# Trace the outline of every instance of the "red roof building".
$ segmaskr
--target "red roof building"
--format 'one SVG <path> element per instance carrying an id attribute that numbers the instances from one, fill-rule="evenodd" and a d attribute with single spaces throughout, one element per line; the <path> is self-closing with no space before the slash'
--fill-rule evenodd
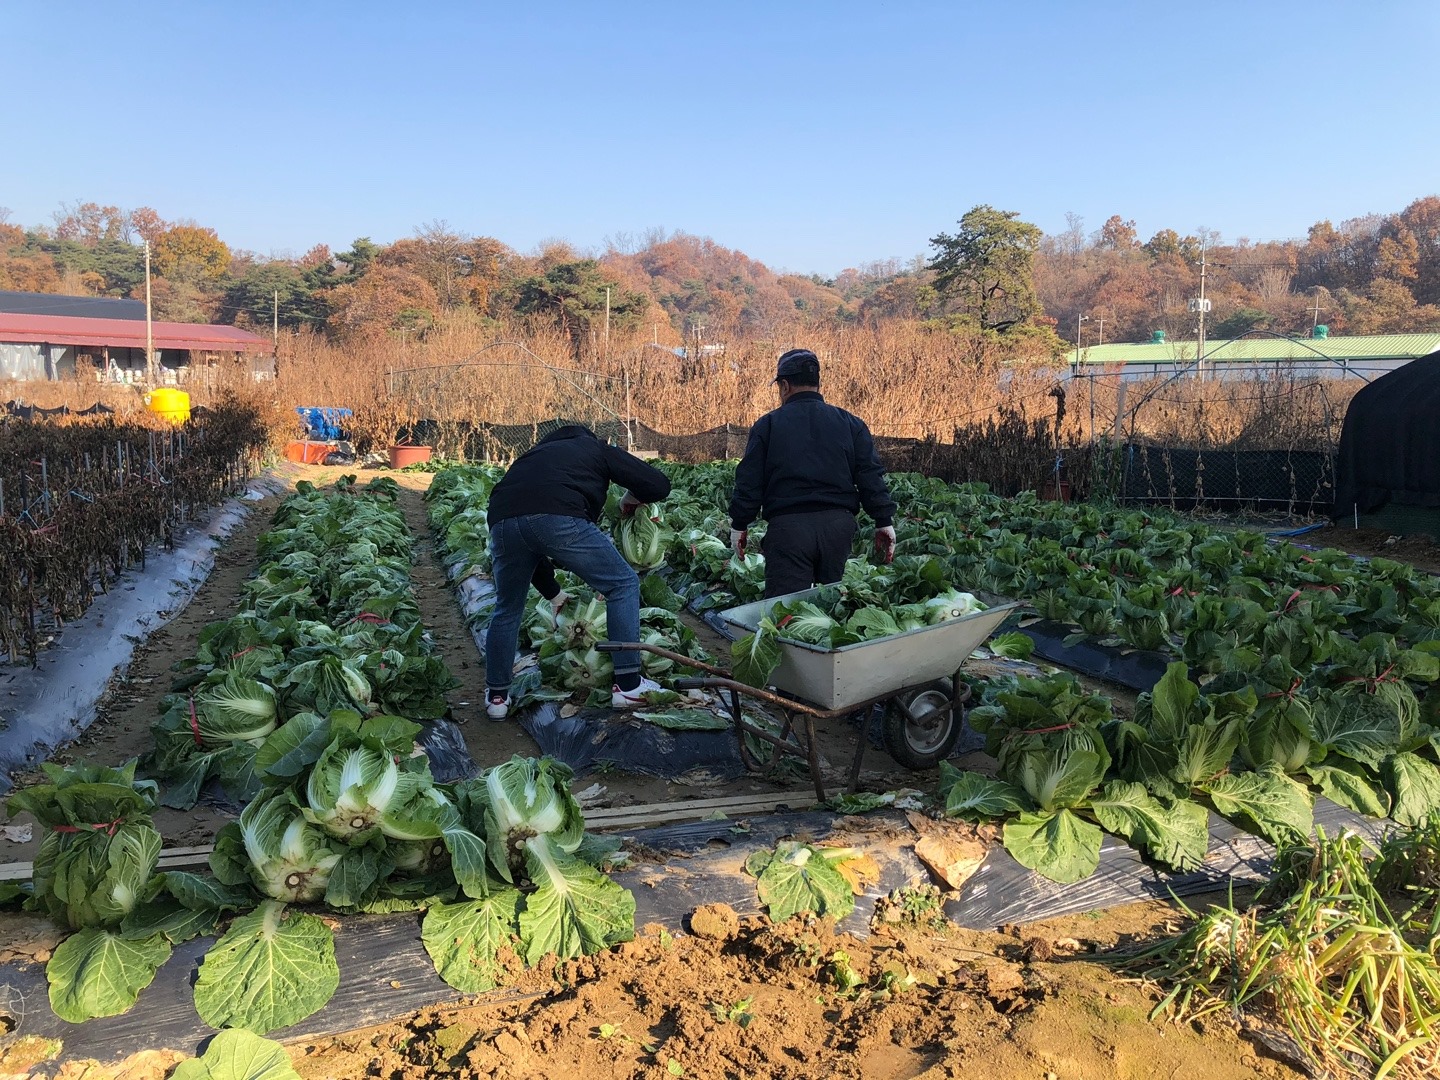
<path id="1" fill-rule="evenodd" d="M 145 368 L 146 324 L 140 320 L 8 313 L 0 310 L 0 380 L 31 380 L 60 379 L 74 374 L 77 358 L 85 356 L 103 373 L 100 377 Z M 152 322 L 153 345 L 164 368 L 176 373 L 182 382 L 185 370 L 198 359 L 217 359 L 219 354 L 267 359 L 253 369 L 258 373 L 274 370 L 268 359 L 273 350 L 270 340 L 231 326 L 164 322 Z"/>

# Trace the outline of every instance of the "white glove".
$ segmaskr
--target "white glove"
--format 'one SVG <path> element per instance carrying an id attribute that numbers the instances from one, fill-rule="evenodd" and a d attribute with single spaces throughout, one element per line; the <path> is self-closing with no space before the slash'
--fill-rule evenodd
<path id="1" fill-rule="evenodd" d="M 732 528 L 730 534 L 730 540 L 731 546 L 736 558 L 741 559 L 745 558 L 748 535 L 748 530 L 737 530 Z"/>
<path id="2" fill-rule="evenodd" d="M 631 493 L 627 492 L 620 504 L 619 509 L 622 518 L 632 516 L 640 506 L 644 505 L 640 500 Z"/>
<path id="3" fill-rule="evenodd" d="M 571 598 L 569 594 L 562 589 L 554 597 L 550 599 L 554 621 L 558 623 L 558 619 L 562 609 L 568 603 Z"/>
<path id="4" fill-rule="evenodd" d="M 893 562 L 896 542 L 896 533 L 893 526 L 878 527 L 875 532 L 874 543 L 876 550 L 887 564 Z"/>

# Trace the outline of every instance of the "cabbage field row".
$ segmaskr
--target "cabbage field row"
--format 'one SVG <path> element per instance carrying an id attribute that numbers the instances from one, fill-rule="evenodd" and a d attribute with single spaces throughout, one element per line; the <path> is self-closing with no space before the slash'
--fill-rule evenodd
<path id="1" fill-rule="evenodd" d="M 446 692 L 458 684 L 428 643 L 409 579 L 413 541 L 396 502 L 399 487 L 390 479 L 376 479 L 362 490 L 346 477 L 329 493 L 303 482 L 282 505 L 258 545 L 261 563 L 258 574 L 246 582 L 239 613 L 203 629 L 195 655 L 183 662 L 172 694 L 162 700 L 163 717 L 152 727 L 155 745 L 147 766 L 165 785 L 162 804 L 178 808 L 193 806 L 205 782 L 216 777 L 232 799 L 245 802 L 260 791 L 266 762 L 257 763 L 257 746 L 279 726 L 296 717 L 325 717 L 338 710 L 401 716 L 414 721 L 443 716 Z"/>
<path id="2" fill-rule="evenodd" d="M 908 473 L 890 477 L 900 511 L 896 560 L 883 568 L 866 561 L 873 533 L 862 526 L 842 583 L 822 595 L 823 604 L 777 608 L 768 630 L 737 643 L 731 656 L 738 674 L 760 684 L 778 659 L 774 637 L 835 645 L 902 632 L 927 620 L 928 605 L 963 615 L 967 589 L 1020 598 L 1034 616 L 1067 625 L 1074 639 L 1169 653 L 1174 663 L 1128 721 L 1068 674 L 987 680 L 970 719 L 999 765 L 997 778 L 946 769 L 940 794 L 953 817 L 1004 821 L 1006 846 L 1021 863 L 1059 881 L 1079 880 L 1096 869 L 1103 830 L 1125 839 L 1152 859 L 1177 869 L 1195 868 L 1204 854 L 1209 809 L 1273 841 L 1310 832 L 1315 792 L 1360 813 L 1414 825 L 1440 809 L 1440 692 L 1425 694 L 1440 672 L 1440 581 L 1403 563 L 1379 559 L 1361 562 L 1335 550 L 1314 551 L 1252 531 L 1216 529 L 1160 513 L 993 496 L 982 485 L 954 485 Z M 643 573 L 647 594 L 704 609 L 757 599 L 763 587 L 763 557 L 736 559 L 725 540 L 733 464 L 665 465 L 675 490 L 642 520 L 624 525 L 611 513 L 618 546 Z M 500 470 L 479 465 L 441 473 L 432 489 L 432 514 L 456 568 L 486 568 L 484 502 Z M 529 692 L 565 696 L 573 687 L 565 666 L 543 665 Z M 1001 651 L 1023 653 L 1007 635 Z"/>
<path id="3" fill-rule="evenodd" d="M 412 719 L 439 717 L 453 679 L 429 646 L 409 584 L 411 545 L 391 479 L 376 480 L 361 490 L 348 477 L 327 493 L 301 483 L 258 543 L 265 564 L 246 587 L 246 610 L 204 630 L 197 654 L 185 663 L 155 731 L 156 747 L 146 767 L 159 779 L 136 779 L 136 766 L 43 766 L 48 780 L 12 797 L 9 812 L 30 811 L 45 831 L 30 887 L 5 886 L 0 903 L 21 902 L 75 931 L 57 947 L 46 968 L 52 1011 L 73 1024 L 129 1010 L 177 944 L 224 930 L 200 963 L 193 987 L 196 1011 L 207 1024 L 262 1033 L 293 1025 L 323 1007 L 340 984 L 333 932 L 325 919 L 294 904 L 347 913 L 423 911 L 422 941 L 442 977 L 465 993 L 488 989 L 504 979 L 503 957 L 513 950 L 523 964 L 593 952 L 633 937 L 634 897 L 598 869 L 614 859 L 615 846 L 586 835 L 568 767 L 550 759 L 515 758 L 457 784 L 437 784 L 416 741 L 422 727 Z M 210 776 L 245 807 L 217 836 L 208 874 L 156 870 L 162 841 L 150 817 L 158 804 L 191 805 Z"/>

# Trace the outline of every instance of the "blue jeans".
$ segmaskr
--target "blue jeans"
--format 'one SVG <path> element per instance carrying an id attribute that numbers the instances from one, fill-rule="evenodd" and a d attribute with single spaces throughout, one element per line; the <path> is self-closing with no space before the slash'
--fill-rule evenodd
<path id="1" fill-rule="evenodd" d="M 639 580 L 634 570 L 625 562 L 609 538 L 597 526 L 582 518 L 559 515 L 530 515 L 503 519 L 492 526 L 489 542 L 497 604 L 487 631 L 485 650 L 487 687 L 493 691 L 506 691 L 511 684 L 520 628 L 532 578 L 541 557 L 548 557 L 556 566 L 573 572 L 606 600 L 608 638 L 613 641 L 632 642 L 639 641 Z M 641 669 L 640 655 L 635 650 L 611 654 L 616 674 L 636 673 Z"/>

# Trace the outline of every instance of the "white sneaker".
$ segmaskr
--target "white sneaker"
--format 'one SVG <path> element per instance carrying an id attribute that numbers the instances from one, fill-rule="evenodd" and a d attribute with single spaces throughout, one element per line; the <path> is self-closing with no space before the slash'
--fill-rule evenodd
<path id="1" fill-rule="evenodd" d="M 509 700 L 508 693 L 495 693 L 487 690 L 486 709 L 487 717 L 493 721 L 503 721 L 508 717 Z"/>
<path id="2" fill-rule="evenodd" d="M 612 692 L 611 705 L 612 709 L 633 709 L 645 706 L 644 694 L 664 691 L 663 687 L 655 681 L 642 677 L 638 686 L 631 691 L 622 691 L 618 685 L 612 685 Z"/>

